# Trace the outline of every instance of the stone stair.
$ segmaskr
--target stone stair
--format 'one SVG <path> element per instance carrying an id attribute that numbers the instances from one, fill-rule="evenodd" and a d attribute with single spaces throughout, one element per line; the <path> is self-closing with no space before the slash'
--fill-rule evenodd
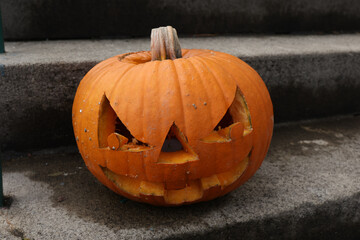
<path id="1" fill-rule="evenodd" d="M 315 33 L 352 32 L 360 31 L 360 5 L 358 0 L 270 0 L 185 0 L 179 1 L 169 0 L 154 1 L 134 0 L 128 1 L 106 0 L 0 0 L 4 21 L 4 34 L 8 40 L 59 39 L 112 37 L 149 36 L 151 28 L 166 25 L 170 25 L 176 28 L 179 33 L 187 35 L 202 34 L 266 33 L 280 33 L 311 32 Z"/>
<path id="2" fill-rule="evenodd" d="M 97 63 L 105 59 L 118 54 L 149 49 L 149 39 L 124 39 L 120 40 L 78 40 L 56 41 L 6 42 L 6 53 L 0 56 L 0 88 L 4 90 L 0 97 L 0 123 L 0 145 L 3 150 L 11 149 L 20 150 L 74 144 L 74 140 L 71 123 L 71 107 L 76 88 L 84 75 Z M 306 35 L 238 36 L 182 38 L 181 43 L 183 48 L 205 48 L 232 54 L 246 61 L 262 76 L 269 90 L 274 104 L 275 122 L 291 121 L 345 114 L 360 113 L 360 34 L 342 34 L 340 35 Z"/>
<path id="3" fill-rule="evenodd" d="M 268 154 L 260 169 L 249 181 L 233 192 L 216 200 L 188 206 L 169 208 L 155 207 L 131 201 L 117 195 L 98 182 L 87 169 L 75 147 L 44 150 L 21 156 L 8 153 L 1 156 L 3 161 L 5 194 L 13 197 L 13 202 L 10 208 L 0 210 L 0 239 L 28 238 L 33 239 L 254 239 L 359 239 L 360 233 L 360 117 L 348 116 L 312 121 L 305 121 L 288 124 L 278 124 L 275 128 L 273 140 Z"/>
<path id="4" fill-rule="evenodd" d="M 13 198 L 12 207 L 0 209 L 0 239 L 241 239 L 360 239 L 360 32 L 360 3 L 356 0 L 311 1 L 307 0 L 240 0 L 153 1 L 79 0 L 68 1 L 58 0 L 0 0 L 4 30 L 6 54 L 0 54 L 0 157 L 3 162 L 4 194 Z M 209 202 L 175 208 L 161 208 L 133 202 L 115 194 L 99 183 L 86 168 L 76 148 L 71 123 L 71 108 L 76 89 L 81 79 L 96 63 L 117 54 L 150 49 L 149 30 L 162 25 L 172 25 L 179 31 L 182 48 L 203 48 L 229 53 L 246 61 L 262 76 L 269 90 L 274 105 L 275 123 L 274 135 L 269 152 L 260 169 L 247 183 L 228 195 Z"/>

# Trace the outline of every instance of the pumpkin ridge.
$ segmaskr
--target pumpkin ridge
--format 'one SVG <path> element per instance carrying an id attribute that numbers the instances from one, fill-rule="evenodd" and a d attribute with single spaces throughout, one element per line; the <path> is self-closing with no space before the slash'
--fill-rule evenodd
<path id="1" fill-rule="evenodd" d="M 261 79 L 261 78 L 257 72 L 250 66 L 240 59 L 237 58 L 233 60 L 235 61 L 231 61 L 231 63 L 236 64 L 238 67 L 239 65 L 238 71 L 239 71 L 244 75 L 246 76 L 248 82 L 253 84 L 255 82 L 250 80 L 251 78 L 248 73 L 248 71 L 251 71 L 253 75 L 254 74 L 255 74 L 257 79 L 258 79 L 255 84 L 256 84 L 256 89 L 258 90 L 259 94 L 258 94 L 262 99 L 263 101 L 261 102 L 265 103 L 269 101 L 270 100 L 271 101 L 269 96 L 269 99 L 265 99 L 264 92 L 268 92 L 263 90 L 265 89 L 266 91 L 266 86 L 264 82 Z M 219 56 L 216 56 L 223 61 L 223 62 L 229 59 L 225 59 L 222 55 L 224 54 L 219 54 Z M 266 115 L 273 115 L 272 111 L 268 111 L 268 108 L 264 107 L 265 111 L 269 114 Z M 230 70 L 230 72 L 232 76 L 232 72 Z M 235 57 L 233 56 L 229 55 L 232 57 Z"/>
<path id="2" fill-rule="evenodd" d="M 249 110 L 246 99 L 243 93 L 239 87 L 237 83 L 237 81 L 235 77 L 230 71 L 227 71 L 227 69 L 223 67 L 223 64 L 218 64 L 225 72 L 229 72 L 229 75 L 236 85 L 236 91 L 235 89 L 234 99 L 230 105 L 231 107 L 231 105 L 235 100 L 236 96 L 236 92 L 239 91 L 244 101 L 248 111 L 249 111 Z M 212 57 L 211 56 L 207 57 L 207 59 L 216 63 L 217 61 L 216 62 L 216 57 Z M 251 118 L 251 113 L 250 116 Z M 251 123 L 251 120 L 250 121 Z"/>
<path id="3" fill-rule="evenodd" d="M 180 82 L 178 74 L 178 68 L 177 63 L 176 65 L 174 61 L 171 61 L 171 63 L 173 67 L 174 73 L 173 73 L 175 77 L 174 82 L 175 82 L 178 89 L 179 95 L 178 93 L 178 98 L 180 98 L 181 106 L 181 114 L 183 122 L 183 128 L 185 129 L 181 129 L 179 125 L 176 126 L 184 133 L 188 132 L 186 131 L 186 118 L 185 111 L 184 107 L 185 105 L 183 97 L 183 93 Z M 174 123 L 176 120 L 177 119 L 174 119 Z"/>
<path id="4" fill-rule="evenodd" d="M 190 64 L 195 71 L 196 72 L 198 81 L 200 82 L 202 87 L 202 91 L 205 93 L 206 97 L 206 101 L 208 101 L 210 99 L 208 93 L 208 92 L 203 81 L 203 79 L 200 75 L 200 72 L 191 60 L 190 58 L 186 60 L 188 61 L 186 62 L 190 63 Z M 206 112 L 210 119 L 212 123 L 214 122 L 213 117 L 209 111 L 208 108 L 209 110 L 210 105 L 206 105 L 208 106 Z M 223 97 L 224 101 L 225 106 L 226 104 L 225 99 Z"/>
<path id="5" fill-rule="evenodd" d="M 108 89 L 105 89 L 104 93 L 105 95 L 108 99 L 110 102 L 110 98 L 114 91 L 116 91 L 117 88 L 121 81 L 121 78 L 125 76 L 130 70 L 136 66 L 137 65 L 122 65 L 119 67 L 127 67 L 127 69 L 120 74 L 122 75 L 117 76 L 115 81 L 114 79 L 115 84 L 110 88 L 112 89 L 110 93 L 109 94 Z M 115 111 L 114 106 L 112 106 L 112 107 Z M 104 79 L 100 79 L 103 80 L 104 82 Z M 102 83 L 105 84 L 107 83 Z M 113 69 L 112 71 L 114 71 Z M 111 105 L 111 102 L 110 103 Z"/>
<path id="6" fill-rule="evenodd" d="M 145 127 L 146 125 L 146 121 L 143 119 L 146 119 L 142 116 L 137 116 L 140 117 L 142 120 L 142 125 L 141 129 L 142 129 L 141 133 L 139 133 L 139 137 L 140 135 L 143 136 L 138 138 L 143 142 L 148 142 L 144 140 L 147 139 L 147 135 L 145 138 L 145 133 L 148 132 L 147 128 Z M 146 95 L 147 91 L 145 91 L 145 88 L 146 84 L 141 84 L 140 88 L 140 92 L 142 92 L 142 94 L 140 94 L 141 99 L 139 108 L 142 109 L 144 109 L 144 102 L 146 98 Z M 149 66 L 144 64 L 140 70 L 139 69 L 140 74 L 139 75 L 139 79 L 142 79 L 142 75 L 146 76 L 147 70 L 146 66 Z M 144 79 L 143 82 L 146 83 L 146 79 Z M 129 128 L 127 127 L 130 132 L 131 132 Z"/>
<path id="7" fill-rule="evenodd" d="M 119 101 L 119 97 L 117 96 L 121 96 L 123 89 L 122 85 L 130 86 L 133 88 L 137 87 L 137 85 L 130 83 L 128 79 L 133 79 L 127 75 L 132 74 L 134 74 L 134 71 L 138 73 L 138 68 L 143 69 L 144 65 L 137 65 L 129 64 L 129 68 L 119 76 L 117 77 L 115 85 L 112 88 L 111 92 L 106 92 L 106 96 L 109 100 L 111 106 L 115 112 L 117 116 L 129 131 L 131 135 L 138 139 L 140 139 L 138 134 L 133 132 L 129 127 L 127 123 L 127 116 L 128 108 L 133 107 L 131 106 L 133 105 L 122 102 L 117 102 Z M 120 109 L 125 107 L 125 111 Z M 127 89 L 127 91 L 132 92 L 131 90 Z M 123 100 L 122 98 L 120 101 Z M 140 84 L 143 85 L 145 84 Z"/>
<path id="8" fill-rule="evenodd" d="M 123 67 L 127 66 L 127 69 L 121 73 L 121 74 L 116 77 L 116 80 L 114 80 L 115 84 L 109 89 L 112 89 L 110 93 L 109 93 L 107 88 L 105 91 L 105 96 L 108 100 L 111 107 L 115 113 L 116 115 L 125 126 L 127 128 L 126 124 L 124 123 L 123 119 L 120 118 L 120 116 L 116 110 L 116 106 L 114 106 L 112 97 L 114 93 L 115 90 L 115 93 L 117 88 L 118 90 L 118 85 L 121 84 L 121 79 L 133 69 L 136 65 L 125 64 L 121 64 L 120 67 L 125 66 Z M 116 101 L 117 100 L 113 101 L 116 102 Z M 129 139 L 130 141 L 132 140 L 130 139 Z M 106 84 L 105 82 L 104 84 Z"/>
<path id="9" fill-rule="evenodd" d="M 241 63 L 241 64 L 236 61 L 231 61 L 231 63 L 235 64 L 241 67 L 241 71 L 238 67 L 237 70 L 241 73 L 240 77 L 241 75 L 248 83 L 250 86 L 250 83 L 253 83 L 253 81 L 251 81 L 251 77 L 249 76 L 245 70 L 243 70 L 244 66 L 246 67 L 247 64 L 245 62 Z M 265 106 L 265 104 L 266 100 L 263 97 L 263 92 L 260 86 L 256 86 L 256 89 L 258 93 L 257 96 L 260 96 L 262 100 L 263 101 L 260 101 L 263 106 Z M 214 61 L 218 62 L 218 64 L 222 66 L 225 65 L 224 61 L 228 59 L 223 59 L 222 57 L 218 56 L 218 58 L 222 58 L 220 60 L 215 58 L 215 59 L 213 58 Z M 236 83 L 242 80 L 236 80 L 236 79 L 231 71 L 229 71 L 231 76 L 234 80 Z M 266 115 L 270 115 L 266 107 L 264 107 L 265 111 L 268 114 Z M 243 95 L 245 100 L 245 95 L 241 90 L 240 88 L 239 88 Z M 229 65 L 228 63 L 227 67 Z M 240 59 L 235 59 L 238 60 Z M 249 110 L 249 107 L 248 108 Z"/>
<path id="10" fill-rule="evenodd" d="M 223 94 L 221 95 L 223 96 L 226 109 L 230 106 L 233 101 L 233 100 L 235 97 L 236 89 L 235 87 L 234 93 L 234 97 L 228 106 L 227 102 L 227 98 L 226 100 L 225 95 L 226 95 L 224 89 L 222 88 L 222 84 L 219 83 L 219 79 L 218 78 L 204 61 L 200 58 L 196 56 L 195 56 L 192 58 L 197 60 L 197 61 L 202 63 L 205 68 L 209 71 L 214 78 L 217 85 L 221 90 Z M 219 66 L 224 70 L 221 65 Z M 236 87 L 236 83 L 234 80 L 235 85 Z M 226 72 L 227 74 L 227 71 L 223 71 Z M 189 60 L 191 61 L 190 58 Z"/>
<path id="11" fill-rule="evenodd" d="M 223 96 L 223 102 L 225 106 L 224 111 L 225 109 L 224 113 L 221 114 L 219 119 L 217 119 L 212 123 L 214 126 L 212 126 L 212 129 L 208 134 L 212 131 L 221 119 L 222 119 L 233 102 L 235 98 L 236 92 L 236 84 L 235 85 L 234 89 L 234 93 L 232 99 L 230 103 L 228 103 L 228 101 L 225 97 L 225 92 L 218 80 L 218 79 L 209 67 L 205 64 L 203 60 L 195 56 L 192 59 L 192 61 L 196 61 L 203 65 L 209 72 L 213 77 L 214 81 L 219 89 L 220 89 L 222 93 L 221 96 Z M 235 84 L 237 82 L 234 81 Z M 189 61 L 191 62 L 190 58 Z M 215 125 L 213 124 L 215 123 Z"/>
<path id="12" fill-rule="evenodd" d="M 128 65 L 129 66 L 128 69 L 125 70 L 125 72 L 122 72 L 121 75 L 117 76 L 116 80 L 114 80 L 115 84 L 111 87 L 111 90 L 108 94 L 106 90 L 106 94 L 109 100 L 111 99 L 111 95 L 112 96 L 114 91 L 117 91 L 118 87 L 118 85 L 122 83 L 121 79 L 127 75 L 125 74 L 128 74 L 131 70 L 137 66 L 139 65 L 126 64 L 126 65 L 125 64 L 121 64 L 121 66 L 124 66 Z"/>

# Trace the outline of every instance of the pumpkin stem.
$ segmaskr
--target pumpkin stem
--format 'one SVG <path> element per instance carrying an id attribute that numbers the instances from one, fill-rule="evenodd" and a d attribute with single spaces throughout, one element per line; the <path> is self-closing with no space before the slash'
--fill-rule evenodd
<path id="1" fill-rule="evenodd" d="M 169 59 L 173 60 L 177 58 L 181 58 L 182 57 L 181 48 L 177 34 L 176 29 L 170 26 L 166 26 L 168 27 L 161 27 L 152 29 L 151 36 L 151 49 L 152 61 Z"/>

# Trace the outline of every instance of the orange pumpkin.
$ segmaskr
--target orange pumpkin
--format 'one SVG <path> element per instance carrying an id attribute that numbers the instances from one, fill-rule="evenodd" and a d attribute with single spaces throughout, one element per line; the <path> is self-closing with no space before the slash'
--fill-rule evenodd
<path id="1" fill-rule="evenodd" d="M 169 206 L 186 204 L 213 199 L 232 191 L 251 177 L 260 166 L 267 152 L 271 140 L 273 127 L 273 110 L 271 100 L 266 87 L 259 75 L 248 65 L 236 57 L 217 51 L 193 49 L 180 49 L 175 30 L 169 27 L 152 30 L 152 53 L 147 51 L 118 55 L 101 62 L 88 72 L 78 87 L 73 106 L 73 126 L 78 148 L 89 170 L 104 184 L 117 193 L 134 200 L 152 204 Z"/>

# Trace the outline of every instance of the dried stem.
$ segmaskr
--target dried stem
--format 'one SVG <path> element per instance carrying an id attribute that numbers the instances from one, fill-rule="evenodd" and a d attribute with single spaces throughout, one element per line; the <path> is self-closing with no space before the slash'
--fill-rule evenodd
<path id="1" fill-rule="evenodd" d="M 168 27 L 161 27 L 153 29 L 152 28 L 151 37 L 151 49 L 152 61 L 169 59 L 173 60 L 177 58 L 181 58 L 182 57 L 181 48 L 177 34 L 176 29 L 170 26 L 166 26 Z"/>

